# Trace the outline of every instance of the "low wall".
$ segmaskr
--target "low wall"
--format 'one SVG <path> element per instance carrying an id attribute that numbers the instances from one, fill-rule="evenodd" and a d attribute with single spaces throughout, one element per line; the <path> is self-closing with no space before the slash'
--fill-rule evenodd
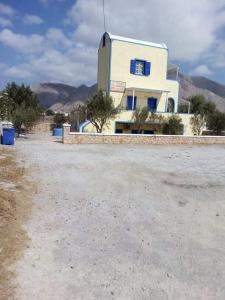
<path id="1" fill-rule="evenodd" d="M 225 136 L 184 136 L 154 135 L 147 135 L 139 134 L 141 135 L 127 134 L 108 134 L 86 133 L 75 133 L 66 131 L 64 127 L 63 140 L 63 144 L 225 144 Z"/>

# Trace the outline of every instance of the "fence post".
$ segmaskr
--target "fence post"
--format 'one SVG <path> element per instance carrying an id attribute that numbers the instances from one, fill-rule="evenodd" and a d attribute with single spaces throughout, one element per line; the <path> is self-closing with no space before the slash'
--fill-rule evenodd
<path id="1" fill-rule="evenodd" d="M 65 123 L 64 122 L 63 127 L 62 142 L 65 143 L 66 143 L 66 137 L 69 135 L 71 126 L 69 123 Z"/>

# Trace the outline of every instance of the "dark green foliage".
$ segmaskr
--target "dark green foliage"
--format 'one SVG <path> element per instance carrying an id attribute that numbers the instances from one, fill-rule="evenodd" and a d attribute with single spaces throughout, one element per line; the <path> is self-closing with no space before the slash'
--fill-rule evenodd
<path id="1" fill-rule="evenodd" d="M 179 116 L 173 115 L 166 120 L 163 126 L 163 134 L 172 135 L 182 135 L 183 133 L 183 127 L 182 120 Z"/>
<path id="2" fill-rule="evenodd" d="M 208 129 L 213 131 L 216 135 L 220 135 L 223 130 L 224 132 L 225 128 L 225 113 L 223 113 L 217 110 L 215 110 L 212 114 L 208 116 L 207 123 L 207 125 Z"/>
<path id="3" fill-rule="evenodd" d="M 1 118 L 4 117 L 13 122 L 14 126 L 18 135 L 21 133 L 22 127 L 26 131 L 28 131 L 40 117 L 43 111 L 38 102 L 36 97 L 32 91 L 29 86 L 22 85 L 18 85 L 13 82 L 8 84 L 4 90 L 3 90 L 2 94 L 4 97 L 0 99 L 5 103 L 7 108 L 4 110 L 8 112 L 3 114 L 6 116 L 1 115 Z"/>
<path id="4" fill-rule="evenodd" d="M 61 128 L 64 123 L 67 122 L 67 119 L 64 114 L 58 113 L 56 115 L 55 113 L 54 119 L 54 123 L 55 123 L 57 128 Z"/>
<path id="5" fill-rule="evenodd" d="M 202 95 L 196 95 L 192 97 L 189 100 L 191 104 L 191 107 L 190 112 L 194 114 L 198 114 L 206 116 L 213 113 L 214 112 L 216 108 L 215 104 L 209 101 L 206 101 L 205 97 Z"/>
<path id="6" fill-rule="evenodd" d="M 108 124 L 106 123 L 111 119 L 115 118 L 118 113 L 119 113 L 119 107 L 115 107 L 113 101 L 112 97 L 102 94 L 104 93 L 100 90 L 92 99 L 88 101 L 85 107 L 87 119 L 93 124 L 96 129 L 97 133 L 101 133 L 104 126 Z"/>
<path id="7" fill-rule="evenodd" d="M 189 107 L 189 105 L 185 104 L 180 104 L 178 107 L 178 113 L 188 113 Z"/>
<path id="8" fill-rule="evenodd" d="M 46 116 L 54 116 L 55 114 L 53 110 L 49 109 L 47 110 L 46 111 Z"/>

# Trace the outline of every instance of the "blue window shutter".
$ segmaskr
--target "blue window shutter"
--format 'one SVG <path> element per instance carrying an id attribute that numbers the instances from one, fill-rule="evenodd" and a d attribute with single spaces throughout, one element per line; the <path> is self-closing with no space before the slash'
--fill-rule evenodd
<path id="1" fill-rule="evenodd" d="M 134 100 L 134 105 L 133 110 L 137 109 L 136 108 L 137 97 L 135 95 Z"/>
<path id="2" fill-rule="evenodd" d="M 144 74 L 145 76 L 149 76 L 150 75 L 151 67 L 151 63 L 146 61 L 145 63 L 145 67 Z"/>
<path id="3" fill-rule="evenodd" d="M 132 110 L 132 103 L 133 97 L 131 96 L 127 96 L 127 110 Z"/>
<path id="4" fill-rule="evenodd" d="M 131 60 L 130 63 L 130 72 L 131 74 L 135 74 L 136 64 L 136 60 Z"/>

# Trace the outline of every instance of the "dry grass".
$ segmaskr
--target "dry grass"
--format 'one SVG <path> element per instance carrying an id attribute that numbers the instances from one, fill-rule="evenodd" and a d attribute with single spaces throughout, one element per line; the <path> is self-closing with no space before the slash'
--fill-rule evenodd
<path id="1" fill-rule="evenodd" d="M 34 186 L 25 179 L 25 171 L 23 167 L 17 165 L 15 161 L 15 152 L 10 149 L 4 149 L 0 148 L 0 227 L 0 299 L 14 299 L 15 285 L 15 274 L 10 269 L 10 265 L 20 258 L 28 242 L 28 237 L 22 226 L 29 216 L 31 211 L 31 197 Z"/>

